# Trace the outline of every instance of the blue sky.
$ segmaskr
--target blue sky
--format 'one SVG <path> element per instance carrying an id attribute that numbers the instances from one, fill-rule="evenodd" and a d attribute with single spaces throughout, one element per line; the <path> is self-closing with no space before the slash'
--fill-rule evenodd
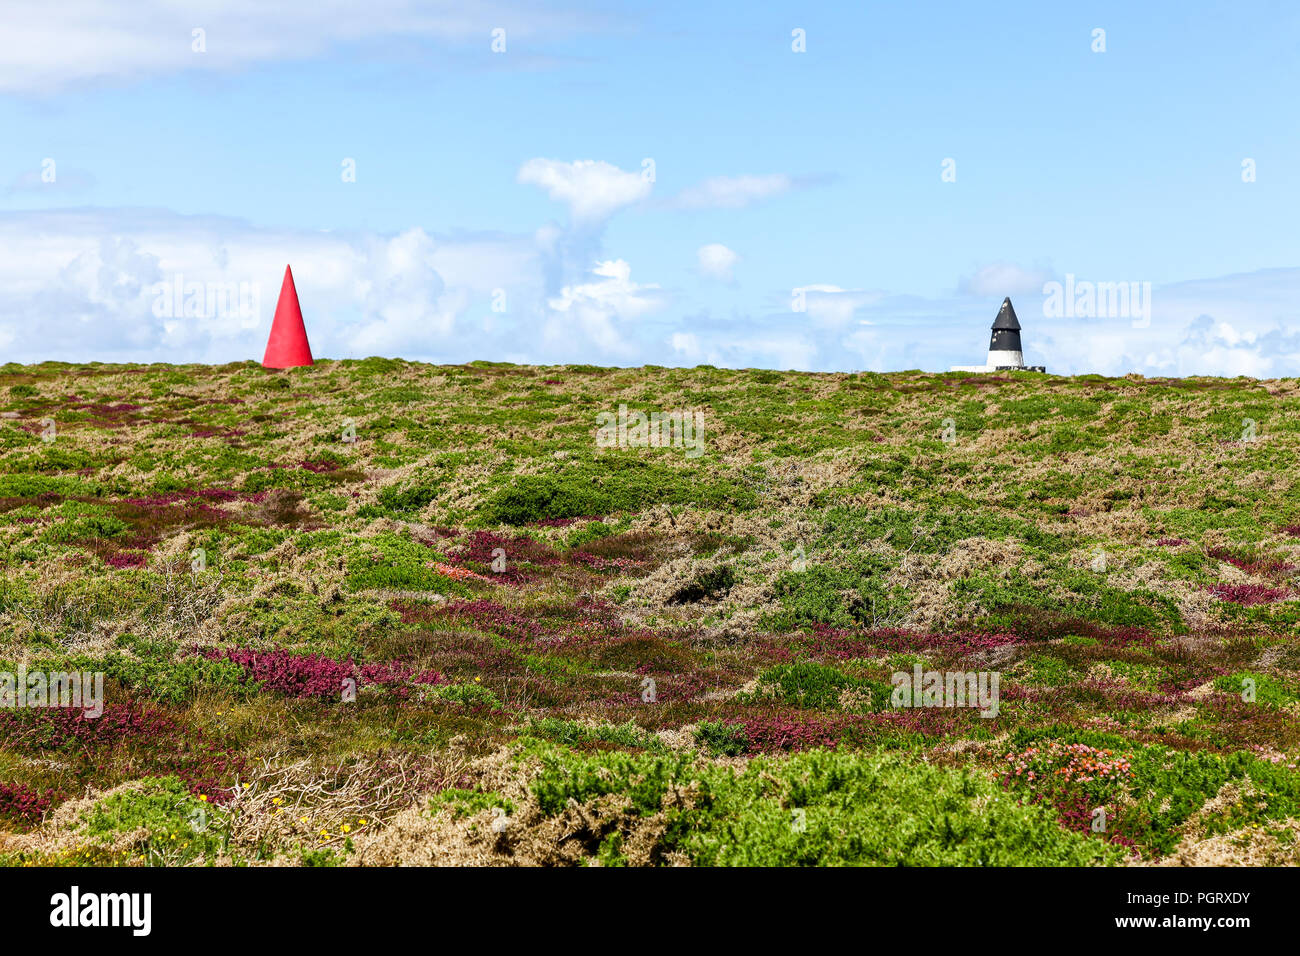
<path id="1" fill-rule="evenodd" d="M 1001 296 L 1011 294 L 1025 328 L 1026 358 L 1060 372 L 1295 375 L 1300 368 L 1299 126 L 1294 119 L 1300 10 L 1286 3 L 656 3 L 371 2 L 257 3 L 71 0 L 56 16 L 48 3 L 11 0 L 0 19 L 0 352 L 13 359 L 216 361 L 260 356 L 285 262 L 292 262 L 316 354 L 335 357 L 386 354 L 439 361 L 494 360 L 842 369 L 942 368 L 980 362 Z M 1152 284 L 1150 319 L 1044 316 L 1044 283 L 1065 278 Z M 158 317 L 156 283 L 254 283 L 261 288 L 257 314 Z M 792 30 L 805 31 L 807 52 L 792 51 Z M 343 182 L 343 160 L 356 160 L 356 182 Z M 505 30 L 505 53 L 491 50 L 496 28 Z M 193 29 L 204 29 L 205 51 L 193 51 Z M 796 289 L 805 289 L 806 311 L 792 309 Z M 941 178 L 945 159 L 955 162 L 955 182 Z M 493 312 L 494 291 L 505 291 L 505 311 Z"/>

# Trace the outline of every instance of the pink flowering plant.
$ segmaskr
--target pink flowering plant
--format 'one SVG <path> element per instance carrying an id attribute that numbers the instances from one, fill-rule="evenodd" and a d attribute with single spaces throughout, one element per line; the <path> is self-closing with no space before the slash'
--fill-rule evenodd
<path id="1" fill-rule="evenodd" d="M 1084 832 L 1098 832 L 1109 840 L 1123 835 L 1123 808 L 1128 802 L 1128 789 L 1134 781 L 1133 766 L 1128 756 L 1111 750 L 1082 743 L 1051 740 L 1005 754 L 1003 783 L 1006 788 L 1021 791 L 1031 803 L 1045 803 L 1055 808 L 1063 825 Z M 1102 829 L 1096 830 L 1096 821 L 1102 821 Z"/>

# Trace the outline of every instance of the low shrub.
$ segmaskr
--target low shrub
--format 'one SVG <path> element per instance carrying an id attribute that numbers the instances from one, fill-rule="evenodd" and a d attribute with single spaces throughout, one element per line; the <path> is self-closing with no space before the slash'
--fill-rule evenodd
<path id="1" fill-rule="evenodd" d="M 723 564 L 699 573 L 688 583 L 677 589 L 668 599 L 669 604 L 697 603 L 706 599 L 717 599 L 729 592 L 736 582 L 735 572 L 730 565 Z"/>
<path id="2" fill-rule="evenodd" d="M 126 836 L 131 836 L 133 849 L 149 863 L 171 865 L 182 865 L 215 857 L 222 849 L 225 842 L 224 812 L 188 792 L 179 779 L 170 776 L 163 778 L 145 778 L 132 788 L 109 795 L 81 816 L 77 827 L 86 838 L 101 845 L 114 843 Z"/>
<path id="3" fill-rule="evenodd" d="M 387 486 L 378 493 L 378 502 L 384 512 L 399 516 L 409 516 L 417 514 L 438 496 L 439 490 L 436 486 L 428 484 L 419 484 L 408 487 Z"/>
<path id="4" fill-rule="evenodd" d="M 1243 671 L 1218 677 L 1213 684 L 1215 689 L 1237 696 L 1246 701 L 1275 709 L 1284 708 L 1300 699 L 1295 687 L 1279 679 L 1266 674 Z"/>
<path id="5" fill-rule="evenodd" d="M 822 624 L 838 627 L 879 627 L 901 622 L 910 602 L 902 589 L 889 586 L 886 579 L 893 566 L 885 558 L 872 554 L 858 554 L 841 567 L 817 564 L 802 571 L 790 571 L 778 578 L 775 589 L 783 608 L 769 623 L 776 629 L 796 629 Z"/>
<path id="6" fill-rule="evenodd" d="M 619 512 L 636 513 L 657 505 L 691 504 L 695 506 L 747 510 L 756 504 L 753 491 L 737 484 L 705 479 L 696 471 L 687 472 L 665 465 L 653 465 L 631 457 L 610 456 L 596 465 L 577 468 L 557 474 L 522 475 L 489 496 L 481 512 L 483 519 L 490 523 L 517 526 L 548 520 L 587 517 L 602 517 Z"/>
<path id="7" fill-rule="evenodd" d="M 664 750 L 666 746 L 656 736 L 630 720 L 622 725 L 604 724 L 595 725 L 558 718 L 542 718 L 530 721 L 524 730 L 526 734 L 571 747 L 576 747 L 593 743 L 608 743 L 634 749 Z"/>
<path id="8" fill-rule="evenodd" d="M 622 798 L 623 815 L 602 813 L 607 828 L 587 834 L 593 855 L 602 854 L 616 832 L 621 846 L 633 843 L 632 834 L 655 841 L 648 854 L 653 863 L 681 854 L 697 865 L 778 866 L 803 865 L 896 865 L 1033 866 L 1092 865 L 1119 862 L 1124 851 L 1060 828 L 1048 808 L 1023 804 L 979 771 L 942 768 L 899 755 L 814 751 L 783 759 L 755 758 L 743 770 L 695 762 L 689 755 L 661 756 L 608 753 L 584 755 L 555 751 L 541 756 L 542 768 L 530 784 L 544 815 L 557 815 L 573 800 L 581 805 L 612 794 Z M 638 821 L 652 818 L 655 826 L 637 830 Z"/>
<path id="9" fill-rule="evenodd" d="M 815 662 L 799 662 L 774 666 L 758 677 L 758 692 L 749 699 L 761 699 L 765 696 L 775 697 L 788 706 L 822 710 L 839 709 L 847 704 L 857 704 L 844 708 L 855 710 L 874 710 L 887 705 L 890 695 L 890 687 L 882 683 L 853 677 L 833 667 Z"/>
<path id="10" fill-rule="evenodd" d="M 699 723 L 695 732 L 696 743 L 715 755 L 730 756 L 738 756 L 748 751 L 749 743 L 747 734 L 743 725 L 709 721 Z"/>

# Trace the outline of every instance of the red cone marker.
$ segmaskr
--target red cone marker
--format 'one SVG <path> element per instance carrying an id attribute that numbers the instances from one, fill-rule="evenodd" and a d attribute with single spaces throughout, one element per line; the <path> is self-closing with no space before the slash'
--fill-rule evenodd
<path id="1" fill-rule="evenodd" d="M 314 364 L 290 267 L 287 265 L 263 361 L 263 367 L 279 369 L 303 366 L 310 366 Z"/>

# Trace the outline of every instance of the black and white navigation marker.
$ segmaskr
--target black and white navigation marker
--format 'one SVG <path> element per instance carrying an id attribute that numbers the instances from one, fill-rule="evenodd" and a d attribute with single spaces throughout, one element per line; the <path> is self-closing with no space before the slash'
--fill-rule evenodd
<path id="1" fill-rule="evenodd" d="M 951 371 L 986 372 L 1008 370 L 1017 370 L 1045 372 L 1045 366 L 1025 366 L 1020 335 L 1021 327 L 1010 299 L 1006 297 L 993 323 L 986 363 L 981 366 L 953 366 Z"/>

